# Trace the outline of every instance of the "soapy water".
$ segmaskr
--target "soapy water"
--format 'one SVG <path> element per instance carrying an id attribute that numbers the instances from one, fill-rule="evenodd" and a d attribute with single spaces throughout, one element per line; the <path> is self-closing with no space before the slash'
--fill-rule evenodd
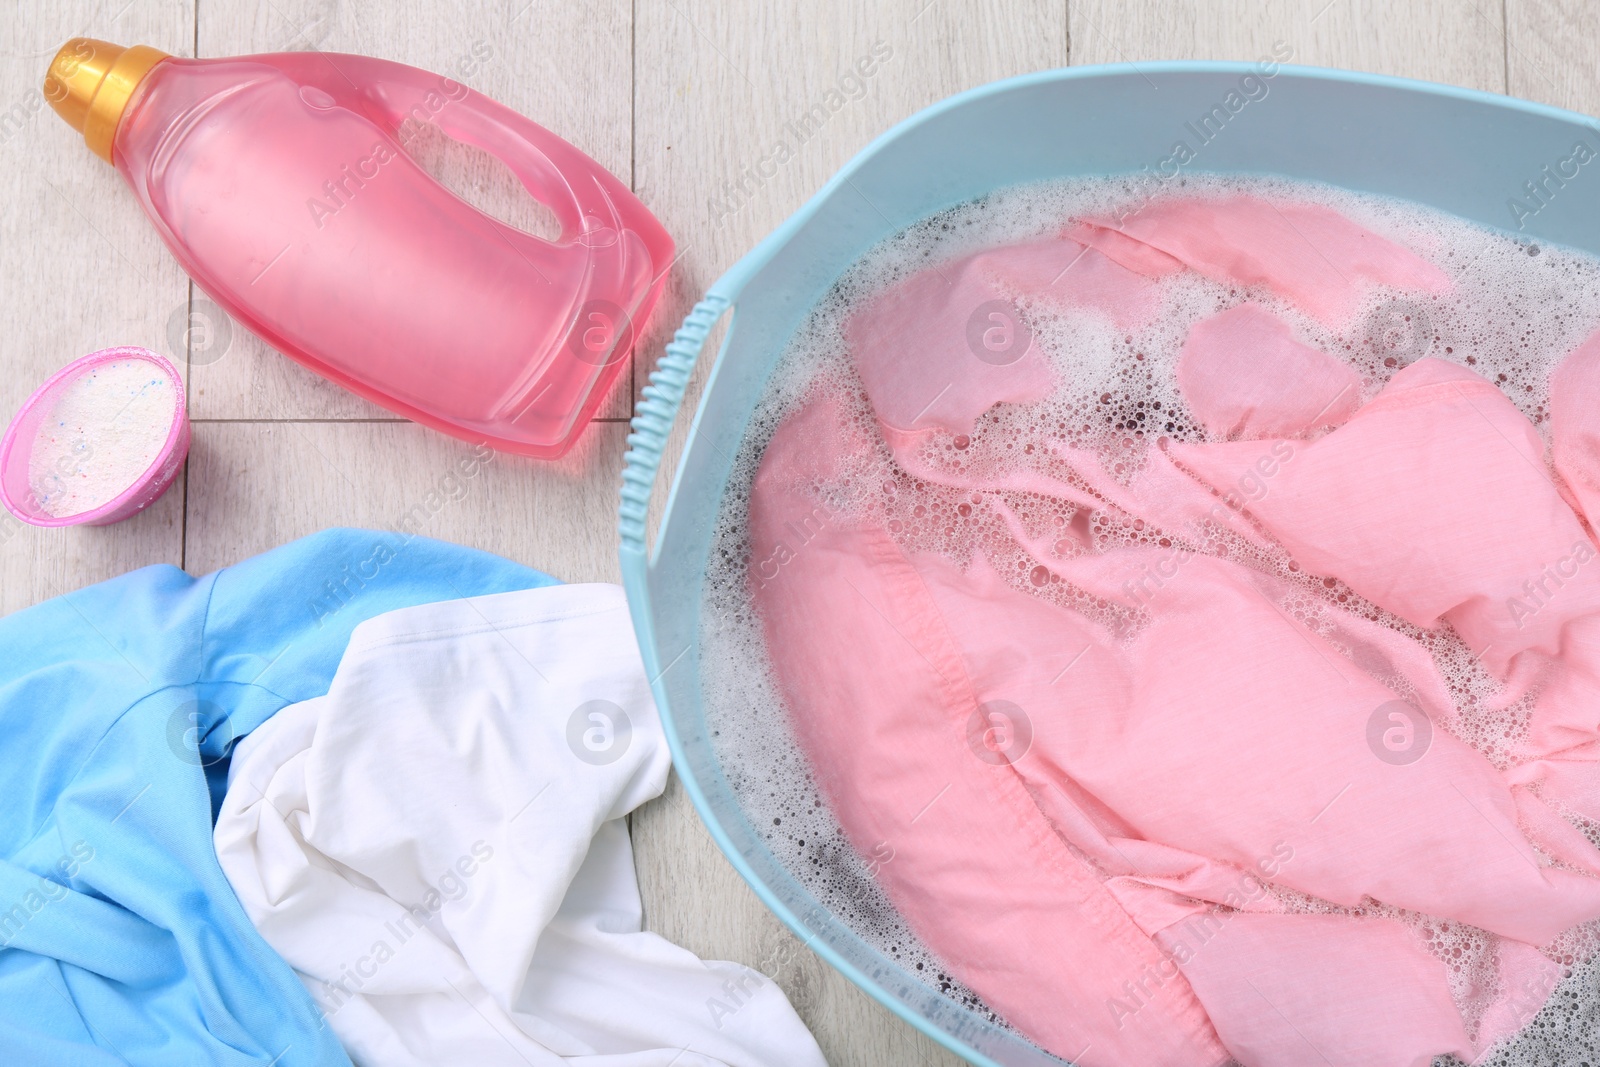
<path id="1" fill-rule="evenodd" d="M 1135 333 L 1119 329 L 1098 310 L 1018 305 L 1022 321 L 994 320 L 1027 333 L 1054 366 L 1057 389 L 1041 404 L 997 406 L 966 436 L 933 435 L 919 458 L 944 470 L 1011 464 L 1046 431 L 1096 453 L 1108 472 L 1130 477 L 1158 438 L 1207 441 L 1175 384 L 1177 357 L 1193 323 L 1249 300 L 1287 321 L 1301 341 L 1345 360 L 1363 380 L 1363 402 L 1375 396 L 1398 370 L 1425 356 L 1459 363 L 1497 384 L 1548 441 L 1549 377 L 1559 362 L 1600 325 L 1600 260 L 1466 222 L 1423 206 L 1309 183 L 1253 178 L 1185 178 L 1181 195 L 1216 197 L 1241 193 L 1319 203 L 1426 258 L 1451 277 L 1450 291 L 1430 297 L 1374 288 L 1350 324 L 1330 328 L 1270 291 L 1218 283 L 1186 270 L 1159 280 L 1161 312 Z M 761 457 L 779 423 L 820 386 L 854 399 L 863 422 L 872 418 L 844 341 L 845 322 L 866 301 L 912 274 L 985 249 L 1058 234 L 1072 218 L 1122 216 L 1140 203 L 1136 183 L 1093 178 L 1007 189 L 934 215 L 883 241 L 843 275 L 792 337 L 751 417 L 722 501 L 703 589 L 700 647 L 707 724 L 731 787 L 778 860 L 841 922 L 927 984 L 1005 1026 L 916 939 L 873 878 L 882 865 L 894 862 L 891 841 L 862 854 L 850 845 L 823 798 L 788 721 L 749 591 L 748 494 Z M 1459 714 L 1447 727 L 1504 770 L 1527 732 L 1528 703 L 1495 706 L 1500 685 L 1448 627 L 1425 631 L 1370 604 L 1339 581 L 1304 574 L 1280 549 L 1263 549 L 1221 529 L 1162 530 L 1119 514 L 1018 495 L 1010 504 L 1036 543 L 1089 543 L 1099 551 L 1138 544 L 1174 551 L 1174 540 L 1268 574 L 1287 591 L 1279 606 L 1357 659 L 1362 648 L 1342 634 L 1333 607 L 1390 627 L 1427 650 L 1451 689 Z M 936 551 L 962 566 L 980 552 L 1018 588 L 1118 627 L 1106 609 L 1080 599 L 1015 545 L 1012 531 L 970 506 L 970 493 L 917 480 L 898 468 L 885 450 L 850 475 L 831 507 L 847 514 L 869 498 L 906 551 Z M 1556 990 L 1528 990 L 1510 998 L 1523 1030 L 1482 1059 L 1496 1067 L 1600 1061 L 1600 923 L 1571 929 L 1545 951 L 1566 969 Z M 1472 1034 L 1495 987 L 1497 938 L 1465 925 L 1374 904 L 1366 911 L 1406 922 L 1447 966 L 1453 993 Z M 1421 756 L 1434 725 L 1399 701 L 1388 717 L 1376 712 L 1369 733 L 1375 755 L 1392 762 Z M 1018 708 L 978 720 L 975 738 L 991 725 L 1013 746 L 1028 724 Z M 1272 886 L 1289 911 L 1341 911 L 1331 905 Z M 1600 827 L 1573 820 L 1599 845 Z M 1389 680 L 1402 699 L 1409 687 L 1398 675 Z M 1268 485 L 1238 487 L 1246 498 Z"/>

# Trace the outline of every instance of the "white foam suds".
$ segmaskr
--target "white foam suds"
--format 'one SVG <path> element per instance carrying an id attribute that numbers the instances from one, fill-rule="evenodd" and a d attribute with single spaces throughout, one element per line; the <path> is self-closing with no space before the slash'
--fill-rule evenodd
<path id="1" fill-rule="evenodd" d="M 1374 290 L 1348 327 L 1332 329 L 1271 292 L 1221 284 L 1184 270 L 1159 281 L 1162 312 L 1135 334 L 1118 331 L 1098 310 L 1021 307 L 1060 384 L 1041 405 L 1000 405 L 965 440 L 936 435 L 930 450 L 960 448 L 969 471 L 1052 435 L 1097 452 L 1108 471 L 1134 470 L 1158 438 L 1207 440 L 1188 413 L 1174 376 L 1179 350 L 1194 322 L 1250 299 L 1289 322 L 1299 339 L 1343 359 L 1361 376 L 1368 400 L 1402 367 L 1425 355 L 1463 364 L 1498 385 L 1546 437 L 1550 373 L 1600 322 L 1600 260 L 1487 229 L 1418 205 L 1277 179 L 1187 179 L 1184 193 L 1200 197 L 1248 193 L 1321 203 L 1425 257 L 1452 278 L 1450 291 L 1435 297 Z M 834 384 L 868 411 L 844 341 L 844 323 L 863 301 L 922 268 L 988 248 L 1059 233 L 1070 218 L 1112 215 L 1140 194 L 1132 183 L 1108 178 L 1009 189 L 931 217 L 886 240 L 846 273 L 797 331 L 754 412 L 725 493 L 703 592 L 701 654 L 706 710 L 717 751 L 740 801 L 776 855 L 843 923 L 940 989 L 986 1013 L 913 936 L 873 880 L 868 863 L 851 849 L 815 785 L 768 668 L 762 632 L 748 593 L 747 495 L 758 463 L 778 424 L 819 384 Z M 1331 606 L 1390 627 L 1428 651 L 1457 700 L 1456 733 L 1503 769 L 1526 731 L 1527 704 L 1494 705 L 1500 685 L 1450 630 L 1423 631 L 1362 600 L 1342 583 L 1304 574 L 1277 550 L 1263 551 L 1219 528 L 1198 546 L 1274 576 L 1288 592 L 1283 605 L 1340 646 Z M 970 494 L 918 481 L 895 466 L 886 451 L 856 478 L 907 549 L 940 552 L 961 565 L 981 553 L 1019 589 L 1094 612 L 1016 546 L 1011 534 L 981 509 L 960 510 Z M 1580 928 L 1550 948 L 1568 973 L 1540 1015 L 1486 1061 L 1499 1067 L 1600 1061 L 1600 978 L 1591 961 L 1600 935 Z M 1470 1026 L 1484 1006 L 1474 1000 L 1495 968 L 1496 939 L 1471 927 L 1374 907 L 1410 925 L 1451 971 L 1453 990 Z M 1036 499 L 1015 505 L 1026 529 L 1090 540 L 1097 550 L 1160 541 L 1163 531 L 1104 512 Z M 928 452 L 935 465 L 952 459 Z"/>

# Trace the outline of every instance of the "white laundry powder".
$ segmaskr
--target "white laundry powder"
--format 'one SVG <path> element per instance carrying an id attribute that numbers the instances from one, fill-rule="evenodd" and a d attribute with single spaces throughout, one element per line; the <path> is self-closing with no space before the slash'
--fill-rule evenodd
<path id="1" fill-rule="evenodd" d="M 147 360 L 131 358 L 100 364 L 66 385 L 36 431 L 29 463 L 30 490 L 40 510 L 58 519 L 102 507 L 133 485 L 157 459 L 168 437 L 176 414 L 174 385 L 162 368 Z"/>

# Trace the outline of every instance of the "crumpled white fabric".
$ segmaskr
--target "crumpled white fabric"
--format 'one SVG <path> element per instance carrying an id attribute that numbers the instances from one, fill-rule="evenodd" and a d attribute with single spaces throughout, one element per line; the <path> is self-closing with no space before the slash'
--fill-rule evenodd
<path id="1" fill-rule="evenodd" d="M 593 1067 L 825 1067 L 816 1044 L 777 986 L 751 968 L 705 961 L 643 929 L 626 814 L 663 790 L 670 762 L 620 588 L 609 585 L 567 585 L 431 604 L 378 616 L 357 627 L 327 696 L 288 706 L 237 745 L 214 838 L 222 868 L 261 935 L 293 966 L 359 1067 L 540 1067 L 562 1063 Z"/>

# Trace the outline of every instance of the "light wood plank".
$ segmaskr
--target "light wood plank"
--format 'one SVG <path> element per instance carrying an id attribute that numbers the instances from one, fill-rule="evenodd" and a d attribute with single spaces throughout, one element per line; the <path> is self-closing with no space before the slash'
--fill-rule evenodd
<path id="1" fill-rule="evenodd" d="M 307 49 L 372 55 L 447 74 L 531 118 L 573 143 L 627 182 L 631 168 L 631 8 L 629 0 L 574 4 L 513 0 L 484 0 L 447 4 L 343 4 L 328 0 L 258 0 L 252 3 L 206 3 L 200 8 L 199 55 L 214 56 Z M 194 366 L 196 412 L 203 418 L 394 418 L 388 412 L 356 397 L 282 357 L 242 329 L 233 328 L 231 349 L 210 351 Z M 540 233 L 542 213 L 510 171 L 489 155 L 441 136 L 428 140 L 424 164 L 467 200 L 514 225 Z M 599 416 L 627 417 L 631 383 L 625 374 Z"/>
<path id="2" fill-rule="evenodd" d="M 190 463 L 191 509 L 188 528 L 188 570 L 198 574 L 225 566 L 318 530 L 338 525 L 398 529 L 414 514 L 422 534 L 499 554 L 568 581 L 618 581 L 614 488 L 618 481 L 624 426 L 614 423 L 596 424 L 569 456 L 556 464 L 496 454 L 470 478 L 459 478 L 457 463 L 473 454 L 473 447 L 408 422 L 199 422 Z"/>
<path id="3" fill-rule="evenodd" d="M 72 36 L 95 36 L 123 44 L 146 43 L 177 54 L 188 54 L 193 30 L 191 5 L 141 0 L 116 13 L 108 4 L 78 1 L 12 6 L 0 20 L 0 231 L 0 315 L 7 373 L 0 377 L 0 417 L 8 419 L 45 378 L 76 357 L 106 346 L 136 344 L 169 354 L 165 326 L 169 314 L 186 303 L 186 283 L 122 180 L 47 105 L 39 88 L 55 51 Z M 184 486 L 181 480 L 162 501 L 133 520 L 111 527 L 38 530 L 0 511 L 0 612 L 7 612 L 150 563 L 180 563 Z"/>
<path id="4" fill-rule="evenodd" d="M 1292 50 L 1292 63 L 1338 67 L 1435 81 L 1498 92 L 1505 91 L 1501 6 L 1480 0 L 1410 0 L 1402 5 L 1384 0 L 1267 0 L 1263 4 L 1236 0 L 1197 0 L 1180 4 L 1152 0 L 1073 0 L 1070 6 L 1073 65 L 1174 59 L 1253 60 L 1270 54 L 1279 42 Z"/>
<path id="5" fill-rule="evenodd" d="M 1005 4 L 988 0 L 901 0 L 876 7 L 844 0 L 791 0 L 744 6 L 717 5 L 706 0 L 641 0 L 639 5 L 636 104 L 636 189 L 677 237 L 682 255 L 667 304 L 638 355 L 640 385 L 672 330 L 712 281 L 799 206 L 845 162 L 887 127 L 951 93 L 1013 74 L 1061 65 L 1066 61 L 1065 4 L 1057 0 Z M 765 909 L 722 858 L 674 780 L 666 796 L 641 810 L 633 820 L 636 857 L 649 926 L 705 957 L 735 960 L 773 974 L 817 1036 L 834 1067 L 954 1064 L 960 1061 L 889 1014 L 801 945 Z M 845 102 L 802 141 L 790 124 L 841 87 Z M 890 49 L 852 99 L 845 77 L 877 44 Z M 790 158 L 734 197 L 728 191 L 785 142 Z M 692 411 L 717 338 L 713 337 L 685 404 Z M 687 431 L 684 417 L 664 459 L 670 472 Z"/>
<path id="6" fill-rule="evenodd" d="M 1593 115 L 1600 111 L 1600 69 L 1592 56 L 1600 14 L 1590 0 L 1506 0 L 1506 36 L 1507 92 L 1516 96 Z"/>

